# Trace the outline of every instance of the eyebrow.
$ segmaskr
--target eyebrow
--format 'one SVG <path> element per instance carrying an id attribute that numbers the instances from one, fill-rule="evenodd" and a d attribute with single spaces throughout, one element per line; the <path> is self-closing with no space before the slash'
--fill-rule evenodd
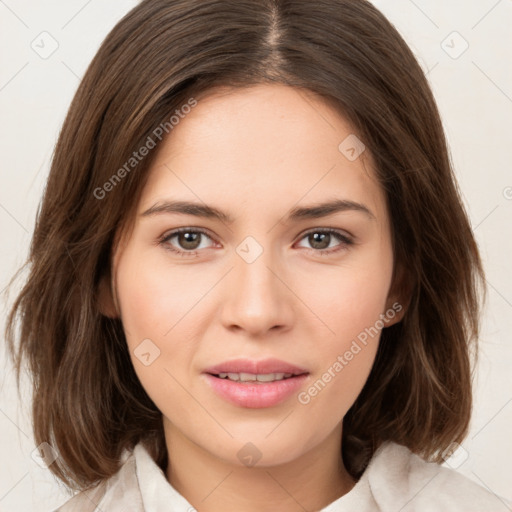
<path id="1" fill-rule="evenodd" d="M 211 219 L 215 219 L 227 224 L 231 224 L 235 221 L 233 217 L 219 209 L 209 205 L 187 201 L 162 201 L 152 206 L 141 214 L 141 216 L 151 216 L 159 214 L 182 214 Z M 369 218 L 374 220 L 375 216 L 369 208 L 363 204 L 349 200 L 341 199 L 336 199 L 330 201 L 303 207 L 296 207 L 290 210 L 285 219 L 285 223 L 307 219 L 316 219 L 325 217 L 340 212 L 353 211 L 365 213 Z"/>

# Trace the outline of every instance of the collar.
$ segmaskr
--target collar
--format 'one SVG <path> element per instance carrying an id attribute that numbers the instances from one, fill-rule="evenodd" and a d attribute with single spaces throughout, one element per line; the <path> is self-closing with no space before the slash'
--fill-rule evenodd
<path id="1" fill-rule="evenodd" d="M 135 469 L 143 505 L 145 512 L 196 512 L 196 510 L 168 481 L 163 471 L 152 458 L 142 443 L 138 443 L 132 452 L 135 459 Z M 355 485 L 350 491 L 318 512 L 340 512 L 357 510 L 359 512 L 373 512 L 378 509 L 372 494 L 369 481 L 370 465 Z"/>

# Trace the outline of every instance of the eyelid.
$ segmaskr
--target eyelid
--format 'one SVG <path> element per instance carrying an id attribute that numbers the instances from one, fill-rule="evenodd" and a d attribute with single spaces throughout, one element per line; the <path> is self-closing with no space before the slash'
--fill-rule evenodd
<path id="1" fill-rule="evenodd" d="M 297 237 L 300 239 L 312 233 L 327 233 L 334 234 L 338 236 L 343 237 L 352 242 L 355 240 L 355 236 L 346 230 L 338 228 L 324 227 L 317 227 L 306 230 Z"/>
<path id="2" fill-rule="evenodd" d="M 211 239 L 214 242 L 218 243 L 214 236 L 205 228 L 190 226 L 185 226 L 187 227 L 176 228 L 166 232 L 158 239 L 158 243 L 164 243 L 175 236 L 181 233 L 187 232 L 200 233 Z M 185 251 L 191 253 L 194 251 Z"/>
<path id="3" fill-rule="evenodd" d="M 333 235 L 339 239 L 340 244 L 333 248 L 321 249 L 317 249 L 304 247 L 303 249 L 318 255 L 328 255 L 332 253 L 340 252 L 349 246 L 355 244 L 354 236 L 346 231 L 338 228 L 322 227 L 315 227 L 307 230 L 298 235 L 298 243 L 311 233 L 321 233 Z M 199 227 L 187 226 L 186 227 L 176 228 L 165 233 L 158 239 L 158 244 L 163 245 L 165 249 L 181 256 L 196 256 L 200 250 L 183 250 L 172 247 L 168 242 L 171 238 L 184 232 L 201 233 L 216 243 L 220 243 L 210 233 L 207 229 Z"/>
<path id="4" fill-rule="evenodd" d="M 343 230 L 332 228 L 312 228 L 300 234 L 298 238 L 299 242 L 309 235 L 313 233 L 328 234 L 338 239 L 340 243 L 334 247 L 323 249 L 317 249 L 305 247 L 303 249 L 316 255 L 325 256 L 340 253 L 345 250 L 350 246 L 355 245 L 354 236 Z"/>

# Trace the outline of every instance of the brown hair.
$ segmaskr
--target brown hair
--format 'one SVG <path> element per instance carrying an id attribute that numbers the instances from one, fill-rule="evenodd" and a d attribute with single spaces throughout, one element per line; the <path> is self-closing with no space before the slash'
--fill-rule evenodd
<path id="1" fill-rule="evenodd" d="M 113 475 L 119 469 L 121 452 L 142 440 L 147 443 L 161 468 L 167 460 L 161 414 L 143 389 L 132 366 L 120 320 L 102 315 L 98 303 L 99 283 L 108 277 L 117 234 L 129 222 L 157 151 L 152 151 L 127 173 L 119 171 L 175 111 L 216 87 L 243 87 L 264 83 L 280 83 L 314 92 L 348 118 L 372 156 L 376 174 L 386 194 L 391 223 L 396 276 L 401 268 L 410 293 L 404 320 L 383 330 L 376 360 L 363 391 L 344 418 L 343 456 L 348 469 L 355 477 L 361 474 L 378 445 L 389 439 L 425 457 L 439 462 L 446 447 L 465 438 L 471 411 L 471 345 L 478 335 L 479 289 L 483 274 L 478 252 L 456 184 L 438 111 L 423 71 L 396 30 L 374 6 L 361 0 L 144 0 L 112 29 L 88 68 L 71 105 L 58 140 L 30 248 L 28 280 L 12 306 L 5 334 L 18 374 L 25 359 L 33 379 L 33 418 L 36 443 L 49 442 L 61 455 L 49 468 L 69 487 L 83 489 Z"/>

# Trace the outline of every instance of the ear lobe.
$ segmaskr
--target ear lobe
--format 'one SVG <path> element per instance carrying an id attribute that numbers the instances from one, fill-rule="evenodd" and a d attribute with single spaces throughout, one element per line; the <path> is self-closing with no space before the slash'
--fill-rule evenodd
<path id="1" fill-rule="evenodd" d="M 387 304 L 385 313 L 383 315 L 383 320 L 385 324 L 385 327 L 389 327 L 402 321 L 406 311 L 406 309 L 401 301 L 395 300 L 397 301 L 390 300 L 389 305 Z"/>
<path id="2" fill-rule="evenodd" d="M 411 286 L 407 275 L 402 266 L 397 267 L 393 277 L 393 281 L 389 291 L 386 303 L 386 312 L 384 312 L 386 328 L 402 321 L 409 305 L 411 296 Z"/>
<path id="3" fill-rule="evenodd" d="M 98 287 L 98 304 L 100 312 L 105 316 L 111 318 L 118 318 L 119 315 L 117 310 L 112 292 L 110 280 L 108 276 L 104 274 L 101 278 Z"/>

